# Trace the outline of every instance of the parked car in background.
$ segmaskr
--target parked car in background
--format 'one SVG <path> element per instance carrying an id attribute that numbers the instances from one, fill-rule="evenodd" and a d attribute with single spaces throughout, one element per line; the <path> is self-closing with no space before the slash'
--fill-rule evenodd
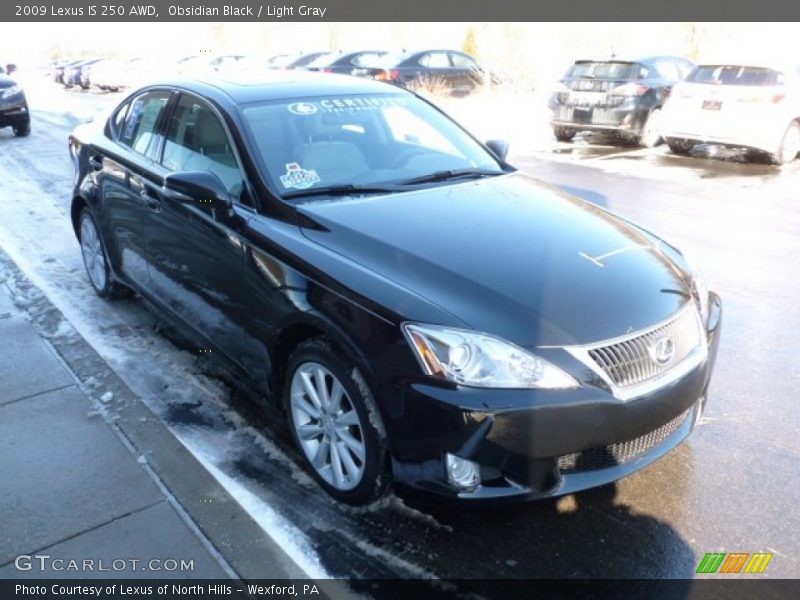
<path id="1" fill-rule="evenodd" d="M 81 62 L 86 59 L 77 59 L 75 60 L 63 61 L 56 64 L 53 69 L 52 73 L 54 82 L 60 84 L 64 84 L 64 74 L 67 69 Z"/>
<path id="2" fill-rule="evenodd" d="M 81 81 L 83 70 L 88 68 L 104 59 L 100 58 L 94 58 L 77 62 L 65 67 L 63 75 L 63 85 L 68 88 L 76 86 L 82 86 Z"/>
<path id="3" fill-rule="evenodd" d="M 284 66 L 283 69 L 291 70 L 304 68 L 311 64 L 314 61 L 325 55 L 331 55 L 334 53 L 327 51 L 318 51 L 316 52 L 304 53 L 294 57 L 294 59 Z"/>
<path id="4" fill-rule="evenodd" d="M 579 131 L 606 131 L 618 133 L 622 139 L 648 147 L 657 145 L 662 139 L 659 128 L 662 107 L 674 85 L 688 75 L 694 65 L 686 58 L 671 56 L 657 56 L 630 60 L 615 58 L 607 60 L 580 60 L 575 62 L 560 81 L 548 104 L 553 113 L 552 124 L 555 137 L 560 141 L 571 141 Z"/>
<path id="5" fill-rule="evenodd" d="M 92 63 L 86 64 L 81 67 L 79 73 L 79 79 L 78 84 L 84 89 L 88 89 L 92 86 L 94 74 L 98 68 L 102 69 L 103 65 L 114 60 L 105 58 Z"/>
<path id="6" fill-rule="evenodd" d="M 349 75 L 365 75 L 369 72 L 368 68 L 373 66 L 378 63 L 382 57 L 389 53 L 384 50 L 364 50 L 360 51 L 341 53 L 333 53 L 324 55 L 311 62 L 306 68 L 306 70 L 328 73 L 333 73 Z"/>
<path id="7" fill-rule="evenodd" d="M 784 164 L 794 160 L 800 151 L 800 66 L 749 62 L 741 64 L 714 64 L 697 66 L 685 80 L 677 85 L 663 110 L 662 131 L 671 150 L 678 154 L 688 154 L 695 144 L 706 143 L 749 148 L 766 154 L 773 164 Z"/>
<path id="8" fill-rule="evenodd" d="M 374 67 L 365 68 L 361 75 L 409 89 L 431 89 L 440 87 L 455 92 L 468 93 L 483 83 L 486 75 L 485 71 L 474 58 L 460 51 L 443 49 L 430 49 L 410 52 L 392 53 L 383 56 Z"/>
<path id="9" fill-rule="evenodd" d="M 128 85 L 131 71 L 135 69 L 137 62 L 141 60 L 140 58 L 114 58 L 105 60 L 92 66 L 89 73 L 90 83 L 99 89 L 111 91 L 118 91 Z"/>
<path id="10" fill-rule="evenodd" d="M 80 125 L 68 139 L 75 175 L 70 216 L 91 285 L 101 297 L 114 298 L 136 290 L 163 315 L 250 378 L 277 405 L 304 464 L 323 489 L 339 500 L 356 505 L 375 501 L 393 484 L 463 502 L 553 497 L 609 483 L 647 466 L 683 442 L 701 418 L 719 342 L 722 303 L 677 248 L 618 216 L 521 173 L 505 162 L 507 145 L 493 140 L 483 145 L 434 105 L 405 90 L 363 79 L 333 75 L 269 72 L 260 80 L 169 80 L 131 92 L 105 121 Z"/>
<path id="11" fill-rule="evenodd" d="M 11 127 L 17 137 L 23 137 L 30 134 L 30 114 L 25 94 L 23 88 L 5 72 L 4 68 L 0 66 L 0 128 Z"/>

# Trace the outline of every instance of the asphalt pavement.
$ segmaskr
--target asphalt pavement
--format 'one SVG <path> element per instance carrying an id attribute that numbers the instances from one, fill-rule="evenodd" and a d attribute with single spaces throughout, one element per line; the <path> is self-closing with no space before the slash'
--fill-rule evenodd
<path id="1" fill-rule="evenodd" d="M 66 150 L 66 136 L 78 119 L 57 109 L 58 100 L 47 112 L 35 112 L 32 137 L 22 140 L 0 132 L 0 197 L 16 199 L 0 207 L 0 244 L 98 353 L 180 447 L 203 463 L 262 528 L 270 529 L 276 515 L 302 543 L 302 553 L 330 575 L 354 577 L 526 578 L 535 577 L 698 577 L 696 567 L 708 552 L 766 552 L 775 554 L 762 578 L 800 578 L 800 514 L 795 506 L 800 479 L 800 402 L 800 365 L 796 359 L 800 332 L 800 262 L 797 257 L 800 222 L 796 195 L 800 185 L 800 162 L 782 168 L 745 163 L 741 155 L 700 147 L 693 157 L 673 157 L 664 149 L 614 148 L 596 140 L 579 139 L 573 144 L 553 144 L 539 152 L 512 155 L 511 162 L 528 173 L 643 225 L 688 253 L 702 267 L 711 288 L 723 297 L 724 310 L 721 346 L 705 415 L 687 441 L 655 464 L 615 484 L 559 499 L 484 509 L 456 508 L 393 497 L 376 506 L 356 511 L 333 503 L 301 472 L 282 423 L 252 405 L 212 362 L 176 341 L 136 299 L 108 304 L 92 295 L 67 218 L 72 169 Z M 65 98 L 72 105 L 114 101 L 87 95 Z M 159 476 L 167 479 L 177 466 L 164 465 Z M 148 465 L 170 454 L 152 453 Z M 51 330 L 54 340 L 71 339 Z M 80 371 L 80 359 L 70 368 Z"/>

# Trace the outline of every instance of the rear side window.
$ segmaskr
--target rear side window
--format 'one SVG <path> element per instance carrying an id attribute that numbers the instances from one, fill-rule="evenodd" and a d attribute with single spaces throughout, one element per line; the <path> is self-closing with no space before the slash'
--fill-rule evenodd
<path id="1" fill-rule="evenodd" d="M 647 69 L 638 63 L 609 61 L 592 62 L 588 61 L 583 61 L 574 64 L 568 71 L 566 77 L 569 78 L 585 78 L 619 80 L 634 80 L 647 76 Z"/>
<path id="2" fill-rule="evenodd" d="M 778 71 L 767 68 L 730 65 L 705 65 L 696 67 L 688 77 L 687 81 L 698 83 L 725 85 L 760 86 L 766 86 L 783 85 L 785 79 L 783 74 Z"/>
<path id="3" fill-rule="evenodd" d="M 351 59 L 351 63 L 355 66 L 366 67 L 374 65 L 379 63 L 384 54 L 382 53 L 370 52 L 366 52 L 368 53 L 363 53 L 356 56 Z"/>
<path id="4" fill-rule="evenodd" d="M 469 57 L 465 55 L 457 53 L 450 53 L 450 57 L 453 65 L 458 68 L 468 68 L 473 69 L 477 68 L 477 63 Z"/>
<path id="5" fill-rule="evenodd" d="M 157 127 L 161 116 L 169 98 L 169 92 L 163 91 L 155 91 L 146 93 L 134 99 L 126 117 L 119 139 L 121 143 L 128 146 L 135 151 L 146 156 L 157 135 Z"/>
<path id="6" fill-rule="evenodd" d="M 430 52 L 420 58 L 419 63 L 423 66 L 431 68 L 446 68 L 450 67 L 450 64 L 448 56 L 445 52 Z"/>
<path id="7" fill-rule="evenodd" d="M 239 200 L 243 190 L 243 179 L 233 147 L 225 129 L 218 116 L 206 103 L 191 95 L 185 94 L 180 98 L 168 129 L 164 147 L 162 165 L 170 171 L 206 171 L 216 174 L 224 184 L 233 198 Z"/>

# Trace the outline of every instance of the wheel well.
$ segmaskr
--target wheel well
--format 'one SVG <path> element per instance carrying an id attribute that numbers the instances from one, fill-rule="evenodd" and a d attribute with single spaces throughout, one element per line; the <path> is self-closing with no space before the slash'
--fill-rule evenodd
<path id="1" fill-rule="evenodd" d="M 79 222 L 80 214 L 87 205 L 86 201 L 80 196 L 73 197 L 71 208 L 71 219 L 74 231 L 77 238 L 80 239 L 80 232 Z"/>
<path id="2" fill-rule="evenodd" d="M 326 335 L 325 331 L 319 327 L 306 323 L 297 323 L 286 328 L 279 336 L 273 354 L 273 383 L 276 397 L 280 397 L 286 367 L 289 357 L 295 348 L 301 343 L 309 339 L 316 337 L 325 336 L 334 346 L 338 346 L 335 341 Z"/>

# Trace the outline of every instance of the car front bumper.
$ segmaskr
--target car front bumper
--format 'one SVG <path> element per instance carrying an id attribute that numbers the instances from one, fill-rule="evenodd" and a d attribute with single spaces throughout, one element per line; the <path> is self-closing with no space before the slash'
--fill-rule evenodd
<path id="1" fill-rule="evenodd" d="M 588 385 L 568 390 L 491 390 L 472 388 L 445 388 L 419 383 L 409 383 L 403 393 L 402 429 L 407 430 L 400 438 L 409 442 L 392 444 L 393 472 L 397 484 L 413 491 L 467 501 L 472 500 L 530 499 L 559 496 L 618 480 L 650 464 L 671 450 L 688 436 L 702 413 L 719 343 L 722 308 L 720 298 L 712 293 L 706 332 L 709 350 L 707 357 L 700 365 L 680 378 L 647 394 L 625 401 L 598 387 Z M 446 452 L 480 464 L 481 483 L 468 489 L 456 487 L 448 481 L 444 459 Z"/>
<path id="2" fill-rule="evenodd" d="M 30 115 L 27 103 L 24 96 L 20 98 L 0 99 L 0 127 L 17 126 L 23 126 L 30 122 Z"/>

